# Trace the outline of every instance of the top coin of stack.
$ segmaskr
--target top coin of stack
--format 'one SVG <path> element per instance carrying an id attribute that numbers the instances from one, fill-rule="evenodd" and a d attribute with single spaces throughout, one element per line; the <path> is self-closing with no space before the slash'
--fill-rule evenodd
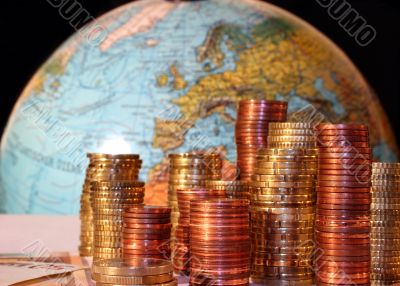
<path id="1" fill-rule="evenodd" d="M 276 148 L 280 149 L 291 148 L 289 149 L 298 148 L 316 148 L 316 140 L 315 136 L 314 131 L 310 123 L 300 123 L 285 122 L 281 123 L 269 123 L 268 142 L 268 148 Z"/>
<path id="2" fill-rule="evenodd" d="M 81 197 L 81 208 L 80 212 L 81 222 L 81 244 L 79 248 L 80 254 L 82 256 L 91 256 L 93 249 L 93 237 L 94 233 L 93 224 L 93 212 L 90 200 L 90 187 L 92 181 L 113 180 L 137 180 L 141 163 L 138 155 L 132 154 L 117 154 L 117 155 L 98 153 L 88 153 L 87 156 L 89 159 L 89 164 L 86 171 L 86 176 Z"/>
<path id="3" fill-rule="evenodd" d="M 171 239 L 172 243 L 171 247 L 174 254 L 173 243 L 175 237 L 175 233 L 178 222 L 179 212 L 177 198 L 177 189 L 185 190 L 204 186 L 206 180 L 219 180 L 221 176 L 222 161 L 219 154 L 199 152 L 188 153 L 170 154 L 169 157 L 170 161 L 169 170 L 168 195 L 168 202 L 171 209 L 171 220 L 172 226 Z"/>
<path id="4" fill-rule="evenodd" d="M 260 149 L 257 156 L 256 168 L 252 177 L 250 203 L 252 250 L 252 258 L 251 273 L 253 282 L 258 284 L 275 285 L 311 285 L 313 281 L 312 263 L 315 205 L 315 184 L 317 168 L 317 149 Z"/>
<path id="5" fill-rule="evenodd" d="M 92 279 L 96 281 L 96 285 L 101 286 L 124 285 L 134 285 L 177 286 L 177 280 L 174 278 L 172 270 L 173 270 L 172 265 L 170 261 L 150 258 L 138 258 L 134 259 L 109 259 L 94 261 L 92 268 Z"/>
<path id="6" fill-rule="evenodd" d="M 237 165 L 240 171 L 240 180 L 250 181 L 256 153 L 259 148 L 267 147 L 268 125 L 271 122 L 281 122 L 286 121 L 288 102 L 261 100 L 241 100 L 239 104 L 235 129 L 235 137 L 237 148 Z"/>
<path id="7" fill-rule="evenodd" d="M 340 285 L 344 284 L 359 285 L 370 285 L 370 212 L 371 196 L 370 192 L 371 164 L 371 149 L 369 145 L 369 134 L 367 126 L 359 124 L 320 124 L 316 126 L 317 142 L 319 147 L 318 162 L 317 194 L 316 241 L 321 253 L 315 263 L 317 268 L 317 285 Z"/>
<path id="8" fill-rule="evenodd" d="M 249 197 L 249 188 L 250 190 L 249 182 L 245 181 L 232 181 L 214 180 L 210 180 L 205 182 L 205 185 L 206 189 L 211 190 L 220 191 L 224 191 L 227 198 L 236 199 L 248 199 Z"/>
<path id="9" fill-rule="evenodd" d="M 400 211 L 400 163 L 372 163 L 372 184 L 371 191 L 372 195 L 371 214 L 371 222 L 372 226 L 371 233 L 371 284 L 376 286 L 381 285 L 391 285 L 400 282 Z"/>

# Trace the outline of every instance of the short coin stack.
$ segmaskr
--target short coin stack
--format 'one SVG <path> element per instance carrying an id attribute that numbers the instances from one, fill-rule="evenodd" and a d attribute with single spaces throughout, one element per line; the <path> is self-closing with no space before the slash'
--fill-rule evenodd
<path id="1" fill-rule="evenodd" d="M 208 180 L 210 181 L 206 181 L 205 185 L 207 189 L 211 190 L 215 190 L 224 191 L 227 198 L 236 199 L 248 199 L 250 194 L 249 193 L 249 182 L 245 181 L 232 181 L 212 180 Z"/>
<path id="2" fill-rule="evenodd" d="M 137 180 L 141 163 L 138 155 L 132 154 L 115 154 L 117 155 L 98 153 L 88 153 L 87 156 L 89 159 L 89 165 L 86 171 L 86 176 L 81 197 L 81 208 L 80 212 L 81 222 L 81 244 L 79 248 L 80 254 L 82 256 L 91 256 L 93 251 L 93 237 L 94 233 L 93 218 L 93 213 L 90 196 L 91 192 L 90 190 L 92 181 L 113 180 Z"/>
<path id="3" fill-rule="evenodd" d="M 275 285 L 309 285 L 313 283 L 312 259 L 315 211 L 315 186 L 317 167 L 317 149 L 268 149 L 259 149 L 255 170 L 252 177 L 250 203 L 252 250 L 252 257 L 251 274 L 253 282 L 258 284 Z"/>
<path id="4" fill-rule="evenodd" d="M 143 205 L 144 195 L 144 183 L 137 181 L 94 181 L 91 187 L 91 197 L 93 212 L 94 234 L 94 245 L 93 260 L 112 258 L 118 258 L 122 256 L 122 228 L 123 224 L 122 215 L 125 208 L 137 205 Z"/>
<path id="5" fill-rule="evenodd" d="M 316 140 L 313 128 L 310 123 L 281 122 L 277 123 L 269 123 L 268 142 L 268 148 L 283 149 L 312 148 L 316 148 Z"/>
<path id="6" fill-rule="evenodd" d="M 172 270 L 172 265 L 170 261 L 150 258 L 137 258 L 135 259 L 109 259 L 94 261 L 92 268 L 92 279 L 96 281 L 96 285 L 101 286 L 124 285 L 134 285 L 177 286 L 177 280 L 174 278 Z"/>
<path id="7" fill-rule="evenodd" d="M 400 189 L 400 163 L 372 163 L 372 186 L 371 190 L 372 194 L 371 217 L 372 228 L 371 233 L 371 284 L 376 286 L 385 285 L 391 285 L 400 282 Z"/>
<path id="8" fill-rule="evenodd" d="M 319 164 L 317 190 L 316 240 L 320 253 L 316 261 L 316 273 L 317 285 L 369 285 L 370 281 L 370 212 L 371 196 L 370 192 L 371 164 L 371 149 L 369 143 L 369 134 L 367 126 L 358 124 L 321 124 L 316 127 L 317 139 L 319 150 L 318 158 Z"/>
<path id="9" fill-rule="evenodd" d="M 205 200 L 216 198 L 225 198 L 225 191 L 221 190 L 210 190 L 203 188 L 194 188 L 192 189 L 178 190 L 177 193 L 180 216 L 179 217 L 179 222 L 175 234 L 176 239 L 176 243 L 174 248 L 173 263 L 175 272 L 179 274 L 188 274 L 190 270 L 190 241 L 189 237 L 190 233 L 190 203 L 193 199 L 193 201 Z"/>
<path id="10" fill-rule="evenodd" d="M 123 217 L 122 242 L 123 242 L 122 255 L 123 259 L 144 258 L 169 259 L 171 254 L 170 245 L 170 240 L 171 226 L 170 217 L 171 209 L 167 207 L 157 206 L 146 206 L 142 207 L 130 207 L 124 210 Z"/>
<path id="11" fill-rule="evenodd" d="M 191 153 L 170 154 L 169 157 L 170 161 L 169 170 L 168 195 L 168 203 L 171 208 L 171 215 L 172 229 L 171 236 L 173 256 L 175 252 L 173 248 L 176 228 L 178 224 L 179 213 L 177 197 L 177 190 L 180 189 L 184 190 L 204 186 L 206 180 L 220 179 L 221 177 L 222 160 L 219 154 L 211 153 L 206 153 L 195 152 Z"/>
<path id="12" fill-rule="evenodd" d="M 249 285 L 250 265 L 249 209 L 249 204 L 248 200 L 240 199 L 216 199 L 218 200 L 198 201 L 190 201 L 190 237 L 191 267 L 189 284 L 193 286 L 198 285 L 214 285 L 218 286 L 229 285 Z"/>
<path id="13" fill-rule="evenodd" d="M 240 180 L 250 181 L 254 166 L 256 153 L 259 148 L 267 147 L 268 125 L 271 122 L 281 122 L 286 121 L 288 102 L 261 100 L 240 100 L 238 108 L 235 130 L 235 137 L 237 148 L 237 165 L 240 171 Z"/>

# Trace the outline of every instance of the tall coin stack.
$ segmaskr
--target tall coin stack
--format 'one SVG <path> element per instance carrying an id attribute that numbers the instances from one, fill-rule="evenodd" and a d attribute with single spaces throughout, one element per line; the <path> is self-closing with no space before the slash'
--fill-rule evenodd
<path id="1" fill-rule="evenodd" d="M 313 127 L 310 123 L 283 122 L 269 124 L 268 141 L 268 148 L 283 149 L 310 149 L 308 148 L 316 149 L 316 139 Z"/>
<path id="2" fill-rule="evenodd" d="M 261 100 L 241 100 L 239 103 L 235 131 L 235 137 L 237 148 L 237 165 L 240 172 L 240 180 L 250 181 L 256 159 L 257 150 L 264 147 L 267 147 L 268 125 L 271 122 L 279 122 L 286 121 L 288 102 Z"/>
<path id="3" fill-rule="evenodd" d="M 170 161 L 169 170 L 168 195 L 168 203 L 171 208 L 171 220 L 172 224 L 171 239 L 172 257 L 175 253 L 174 248 L 175 234 L 178 223 L 179 211 L 177 197 L 177 190 L 180 189 L 185 190 L 204 186 L 206 180 L 220 179 L 221 177 L 222 160 L 219 154 L 209 153 L 194 152 L 192 153 L 188 153 L 170 154 L 169 157 Z"/>
<path id="4" fill-rule="evenodd" d="M 129 207 L 123 213 L 123 222 L 122 237 L 123 241 L 122 256 L 124 259 L 143 258 L 170 259 L 171 250 L 170 249 L 170 242 L 171 226 L 170 217 L 171 209 L 167 207 L 157 206 L 147 206 Z"/>
<path id="5" fill-rule="evenodd" d="M 252 176 L 250 204 L 252 248 L 252 261 L 251 274 L 253 282 L 260 284 L 275 285 L 311 285 L 313 281 L 312 261 L 315 211 L 315 185 L 317 166 L 317 148 L 307 149 L 262 149 L 258 151 L 256 167 Z"/>
<path id="6" fill-rule="evenodd" d="M 79 250 L 81 256 L 91 256 L 93 251 L 93 238 L 94 234 L 93 213 L 90 196 L 91 192 L 91 181 L 112 180 L 130 180 L 132 179 L 137 180 L 141 161 L 139 161 L 139 156 L 134 154 L 121 154 L 117 155 L 97 153 L 88 153 L 87 156 L 89 159 L 89 164 L 86 171 L 86 176 L 83 187 L 83 191 L 81 197 L 81 208 L 80 212 L 81 224 L 81 233 L 80 237 L 81 243 Z"/>
<path id="7" fill-rule="evenodd" d="M 179 222 L 175 233 L 176 239 L 176 244 L 174 250 L 173 263 L 175 272 L 178 274 L 188 274 L 190 270 L 190 260 L 191 256 L 190 251 L 190 238 L 189 240 L 190 232 L 189 233 L 190 225 L 190 201 L 199 201 L 218 198 L 225 198 L 225 191 L 217 190 L 210 190 L 203 188 L 192 188 L 194 189 L 178 190 L 177 193 L 180 216 L 179 217 Z"/>
<path id="8" fill-rule="evenodd" d="M 92 278 L 98 286 L 128 285 L 169 286 L 177 286 L 177 281 L 173 275 L 171 262 L 167 260 L 154 259 L 150 258 L 138 258 L 134 259 L 108 259 L 96 261 L 93 263 L 92 270 Z"/>
<path id="9" fill-rule="evenodd" d="M 227 198 L 236 199 L 249 199 L 249 188 L 250 190 L 249 182 L 245 181 L 232 181 L 214 180 L 210 180 L 205 182 L 205 187 L 209 190 L 214 190 L 224 191 Z"/>
<path id="10" fill-rule="evenodd" d="M 371 149 L 369 143 L 368 126 L 356 124 L 321 124 L 316 126 L 317 140 L 319 151 L 318 160 L 319 162 L 317 192 L 316 242 L 320 253 L 316 259 L 316 273 L 317 285 L 370 285 L 370 212 L 371 196 L 370 192 L 371 178 Z"/>
<path id="11" fill-rule="evenodd" d="M 371 233 L 371 285 L 379 286 L 382 285 L 391 285 L 400 282 L 400 189 L 400 163 L 372 163 L 372 186 L 371 190 L 372 194 L 371 217 L 372 228 Z"/>
<path id="12" fill-rule="evenodd" d="M 250 248 L 249 225 L 249 204 L 248 200 L 242 199 L 215 199 L 217 200 L 199 201 L 190 201 L 190 239 L 191 265 L 189 285 L 195 286 L 208 285 L 224 286 L 225 285 L 249 285 L 250 267 Z"/>

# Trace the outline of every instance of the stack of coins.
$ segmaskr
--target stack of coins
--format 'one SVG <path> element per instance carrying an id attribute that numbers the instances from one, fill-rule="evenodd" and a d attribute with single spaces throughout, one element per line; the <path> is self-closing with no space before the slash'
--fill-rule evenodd
<path id="1" fill-rule="evenodd" d="M 91 256 L 93 249 L 93 238 L 94 234 L 93 217 L 93 212 L 90 197 L 90 187 L 92 181 L 113 180 L 137 180 L 141 163 L 138 155 L 132 154 L 117 154 L 117 155 L 97 153 L 90 153 L 86 155 L 89 159 L 89 165 L 86 171 L 86 176 L 81 197 L 81 208 L 80 212 L 81 224 L 81 233 L 80 237 L 81 243 L 79 250 L 81 256 Z"/>
<path id="2" fill-rule="evenodd" d="M 285 122 L 281 123 L 269 123 L 268 142 L 268 148 L 284 149 L 311 148 L 316 148 L 316 140 L 313 128 L 310 123 L 302 123 Z"/>
<path id="3" fill-rule="evenodd" d="M 177 191 L 178 203 L 180 213 L 178 225 L 175 234 L 176 239 L 176 243 L 174 249 L 173 261 L 175 272 L 178 274 L 188 274 L 190 270 L 190 241 L 189 237 L 190 233 L 189 231 L 190 225 L 190 202 L 195 201 L 219 198 L 225 198 L 226 196 L 224 190 L 210 190 L 203 188 L 192 188 L 194 189 L 179 190 Z"/>
<path id="4" fill-rule="evenodd" d="M 251 184 L 250 206 L 252 249 L 252 257 L 251 274 L 253 282 L 261 284 L 274 285 L 309 285 L 313 283 L 313 273 L 312 269 L 314 224 L 315 214 L 315 188 L 318 149 L 268 149 L 259 150 L 255 169 Z"/>
<path id="5" fill-rule="evenodd" d="M 190 201 L 190 235 L 191 267 L 189 285 L 249 285 L 250 267 L 250 248 L 249 225 L 249 204 L 248 200 L 240 199 L 216 199 L 218 200 L 198 201 Z"/>
<path id="6" fill-rule="evenodd" d="M 93 211 L 94 237 L 94 243 L 93 260 L 112 258 L 118 258 L 122 256 L 122 228 L 123 224 L 122 215 L 125 208 L 135 205 L 143 205 L 144 197 L 144 183 L 137 181 L 93 181 L 91 187 L 91 199 Z"/>
<path id="7" fill-rule="evenodd" d="M 317 285 L 370 285 L 370 212 L 371 196 L 370 192 L 371 176 L 371 149 L 369 143 L 368 126 L 356 124 L 319 124 L 316 128 L 319 151 L 318 158 L 319 164 L 317 190 L 316 242 L 319 250 L 319 254 L 316 260 L 316 271 Z"/>
<path id="8" fill-rule="evenodd" d="M 250 187 L 249 186 L 249 182 L 245 181 L 232 181 L 214 180 L 210 180 L 205 182 L 205 187 L 210 190 L 217 190 L 224 191 L 225 193 L 226 198 L 237 199 L 248 199 L 250 194 L 249 191 Z"/>
<path id="9" fill-rule="evenodd" d="M 286 121 L 288 102 L 261 100 L 241 100 L 239 104 L 235 129 L 235 137 L 237 148 L 237 166 L 240 172 L 240 180 L 250 181 L 253 170 L 257 150 L 264 147 L 267 147 L 268 125 L 271 122 L 281 122 Z"/>
<path id="10" fill-rule="evenodd" d="M 220 179 L 221 177 L 222 160 L 219 154 L 211 153 L 206 153 L 195 152 L 189 153 L 170 154 L 169 157 L 170 161 L 169 170 L 168 197 L 168 202 L 171 209 L 171 220 L 172 224 L 171 241 L 171 246 L 174 254 L 175 252 L 173 248 L 175 237 L 176 228 L 178 224 L 179 213 L 177 197 L 177 190 L 180 189 L 185 190 L 204 186 L 206 180 Z"/>
<path id="11" fill-rule="evenodd" d="M 371 233 L 371 284 L 376 286 L 385 285 L 391 285 L 396 283 L 400 283 L 400 194 L 400 163 L 372 163 L 372 189 L 371 222 L 372 226 Z"/>
<path id="12" fill-rule="evenodd" d="M 173 276 L 171 261 L 148 258 L 137 258 L 135 259 L 108 259 L 96 261 L 93 263 L 92 270 L 92 278 L 98 286 L 127 285 L 134 285 L 177 286 L 177 281 Z"/>
<path id="13" fill-rule="evenodd" d="M 170 240 L 171 226 L 170 217 L 171 209 L 167 207 L 155 206 L 147 206 L 143 207 L 131 207 L 124 210 L 123 217 L 122 242 L 123 242 L 122 255 L 123 259 L 142 258 L 170 259 L 171 250 L 170 249 Z"/>

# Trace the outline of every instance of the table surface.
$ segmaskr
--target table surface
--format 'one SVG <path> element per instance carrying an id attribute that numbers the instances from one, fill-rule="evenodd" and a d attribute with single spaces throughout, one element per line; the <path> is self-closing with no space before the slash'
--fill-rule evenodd
<path id="1" fill-rule="evenodd" d="M 60 251 L 66 251 L 77 254 L 79 242 L 80 224 L 79 216 L 53 216 L 31 215 L 0 215 L 0 253 L 15 253 L 22 254 L 32 249 L 34 245 L 43 247 L 43 251 L 55 252 Z"/>

